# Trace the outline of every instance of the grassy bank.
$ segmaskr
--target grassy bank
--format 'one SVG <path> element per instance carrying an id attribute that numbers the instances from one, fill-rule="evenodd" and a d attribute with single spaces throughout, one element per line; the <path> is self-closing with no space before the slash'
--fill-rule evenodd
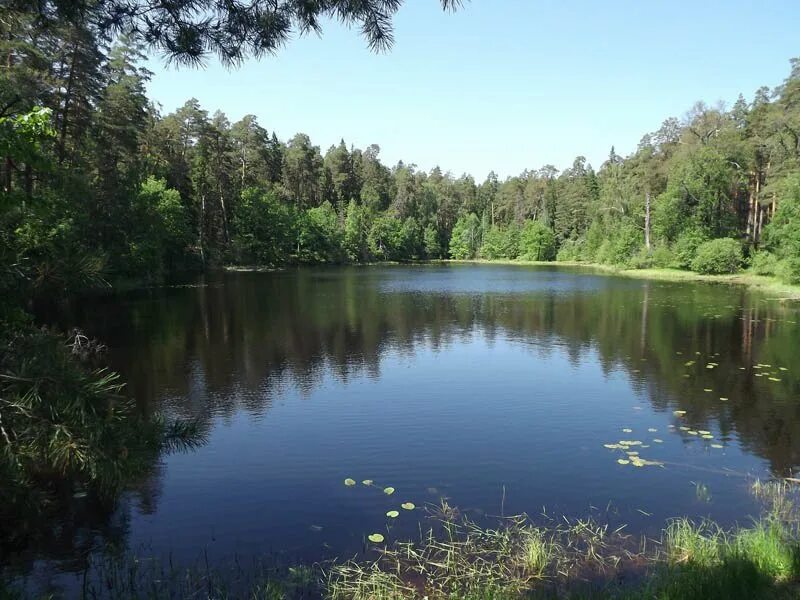
<path id="1" fill-rule="evenodd" d="M 86 570 L 76 597 L 125 599 L 144 598 L 206 598 L 370 600 L 518 600 L 534 598 L 621 600 L 730 600 L 787 599 L 800 597 L 800 488 L 792 481 L 754 482 L 751 492 L 763 502 L 763 514 L 747 526 L 725 530 L 711 522 L 678 518 L 666 523 L 660 538 L 650 538 L 631 535 L 590 520 L 520 516 L 496 518 L 494 526 L 482 526 L 461 517 L 458 510 L 445 502 L 428 508 L 429 529 L 416 540 L 388 545 L 365 543 L 366 559 L 301 567 L 280 566 L 267 562 L 211 568 L 204 562 L 188 569 L 159 561 L 122 556 L 97 560 Z M 20 594 L 0 585 L 0 598 L 22 598 Z"/>
<path id="2" fill-rule="evenodd" d="M 459 264 L 484 264 L 503 265 L 576 267 L 590 269 L 600 272 L 635 278 L 669 281 L 705 282 L 739 285 L 743 285 L 778 295 L 785 298 L 800 299 L 800 285 L 787 284 L 776 277 L 757 275 L 748 271 L 726 275 L 704 275 L 685 270 L 661 268 L 639 269 L 630 269 L 595 263 L 566 261 L 562 262 L 548 261 L 505 260 L 448 260 L 440 262 Z"/>

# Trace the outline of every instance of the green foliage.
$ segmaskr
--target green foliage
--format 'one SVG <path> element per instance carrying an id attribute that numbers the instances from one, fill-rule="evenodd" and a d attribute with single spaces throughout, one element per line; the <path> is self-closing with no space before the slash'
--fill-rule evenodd
<path id="1" fill-rule="evenodd" d="M 664 268 L 669 268 L 674 266 L 675 260 L 674 254 L 666 244 L 660 244 L 648 251 L 645 247 L 641 247 L 637 253 L 632 257 L 628 263 L 630 267 L 635 269 Z"/>
<path id="2" fill-rule="evenodd" d="M 627 265 L 636 252 L 643 246 L 642 233 L 631 225 L 621 225 L 614 230 L 610 237 L 603 241 L 594 258 L 596 262 L 613 265 Z"/>
<path id="3" fill-rule="evenodd" d="M 52 112 L 49 108 L 35 107 L 29 112 L 16 115 L 0 117 L 0 156 L 6 157 L 14 161 L 35 165 L 40 168 L 46 163 L 44 147 L 47 141 L 55 137 L 55 131 L 52 125 Z"/>
<path id="4" fill-rule="evenodd" d="M 520 236 L 519 249 L 520 257 L 526 260 L 541 261 L 552 260 L 555 256 L 556 245 L 555 242 L 555 235 L 551 229 L 539 221 L 527 221 L 523 227 Z"/>
<path id="5" fill-rule="evenodd" d="M 476 257 L 481 242 L 480 222 L 478 218 L 474 213 L 470 213 L 459 218 L 452 230 L 449 247 L 450 256 L 455 259 L 472 259 Z"/>
<path id="6" fill-rule="evenodd" d="M 777 275 L 789 283 L 794 284 L 800 284 L 800 256 L 790 256 L 783 260 L 780 264 L 777 270 Z"/>
<path id="7" fill-rule="evenodd" d="M 278 265 L 287 262 L 294 249 L 296 241 L 296 213 L 291 208 L 281 201 L 273 190 L 265 191 L 251 188 L 244 192 L 234 215 L 234 227 L 236 232 L 233 239 L 233 248 L 235 256 L 242 262 L 253 262 L 266 265 Z"/>
<path id="8" fill-rule="evenodd" d="M 250 55 L 257 57 L 277 52 L 296 35 L 320 31 L 321 23 L 337 20 L 358 28 L 364 36 L 370 48 L 377 51 L 388 49 L 393 43 L 392 18 L 403 3 L 396 0 L 373 0 L 355 3 L 335 1 L 308 4 L 303 2 L 257 3 L 219 2 L 215 0 L 194 0 L 190 3 L 155 0 L 147 4 L 147 10 L 134 10 L 127 0 L 112 0 L 99 3 L 89 0 L 49 0 L 48 2 L 18 3 L 47 26 L 52 27 L 56 19 L 66 22 L 79 22 L 83 19 L 97 24 L 105 37 L 123 30 L 148 43 L 156 53 L 165 53 L 170 59 L 186 64 L 198 65 L 212 52 L 226 66 L 236 65 Z M 441 0 L 442 9 L 453 9 L 460 5 L 460 0 Z"/>
<path id="9" fill-rule="evenodd" d="M 364 207 L 357 204 L 355 200 L 350 200 L 347 207 L 344 227 L 343 242 L 343 249 L 348 259 L 353 262 L 359 262 L 367 259 L 368 253 L 368 215 Z"/>
<path id="10" fill-rule="evenodd" d="M 704 274 L 725 274 L 737 272 L 741 267 L 743 260 L 741 245 L 738 241 L 730 238 L 720 238 L 705 242 L 698 247 L 696 255 L 691 264 L 692 270 Z"/>
<path id="11" fill-rule="evenodd" d="M 764 245 L 782 259 L 780 264 L 774 272 L 789 283 L 800 283 L 800 173 L 793 173 L 783 179 L 775 185 L 776 195 L 780 198 L 777 210 L 772 220 L 764 229 Z"/>
<path id="12" fill-rule="evenodd" d="M 772 276 L 776 275 L 780 267 L 779 261 L 775 255 L 767 251 L 760 251 L 755 253 L 754 253 L 750 260 L 750 265 L 753 272 L 758 275 L 767 276 Z"/>
<path id="13" fill-rule="evenodd" d="M 424 251 L 427 258 L 434 259 L 441 257 L 441 245 L 438 233 L 435 227 L 429 225 L 424 229 L 423 236 Z"/>
<path id="14" fill-rule="evenodd" d="M 583 240 L 567 240 L 566 242 L 562 243 L 557 253 L 556 260 L 560 262 L 564 262 L 581 261 L 583 258 Z"/>
<path id="15" fill-rule="evenodd" d="M 117 375 L 104 369 L 91 368 L 88 364 L 103 348 L 76 331 L 69 340 L 27 325 L 0 329 L 0 398 L 2 402 L 2 437 L 0 441 L 0 531 L 0 546 L 18 543 L 44 525 L 39 519 L 55 511 L 77 493 L 90 493 L 102 498 L 114 497 L 131 479 L 153 468 L 160 453 L 167 448 L 181 448 L 201 442 L 202 438 L 192 425 L 167 425 L 157 417 L 147 417 L 139 412 L 134 402 L 125 397 Z"/>
<path id="16" fill-rule="evenodd" d="M 342 233 L 339 227 L 337 215 L 333 207 L 329 202 L 325 202 L 319 206 L 308 210 L 303 214 L 298 215 L 298 261 L 305 263 L 336 263 L 343 260 L 342 243 Z"/>
<path id="17" fill-rule="evenodd" d="M 399 219 L 390 215 L 384 215 L 375 219 L 367 239 L 369 250 L 372 255 L 378 259 L 383 260 L 398 260 L 403 258 L 403 250 L 407 241 L 404 237 L 403 224 Z"/>
<path id="18" fill-rule="evenodd" d="M 673 253 L 675 258 L 675 262 L 674 266 L 685 269 L 691 268 L 692 263 L 697 254 L 698 248 L 708 240 L 704 232 L 699 228 L 693 227 L 679 234 L 673 245 Z"/>
<path id="19" fill-rule="evenodd" d="M 162 271 L 171 271 L 188 268 L 190 255 L 188 251 L 192 238 L 188 212 L 181 201 L 180 193 L 176 190 L 167 188 L 165 180 L 151 177 L 142 183 L 140 191 L 135 199 L 132 211 L 133 219 L 129 233 L 129 246 L 126 264 L 131 274 L 148 279 L 158 278 Z"/>
<path id="20" fill-rule="evenodd" d="M 501 228 L 497 226 L 492 226 L 485 231 L 482 237 L 482 244 L 480 250 L 480 257 L 488 259 L 515 259 L 519 255 L 520 249 L 520 231 L 516 226 L 512 225 L 506 228 Z"/>

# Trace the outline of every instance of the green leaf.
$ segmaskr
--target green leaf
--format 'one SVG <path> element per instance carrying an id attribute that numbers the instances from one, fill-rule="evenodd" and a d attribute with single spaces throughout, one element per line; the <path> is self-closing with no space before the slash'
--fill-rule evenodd
<path id="1" fill-rule="evenodd" d="M 385 538 L 382 534 L 378 533 L 374 533 L 368 536 L 369 541 L 373 542 L 374 543 L 379 543 L 383 542 Z"/>

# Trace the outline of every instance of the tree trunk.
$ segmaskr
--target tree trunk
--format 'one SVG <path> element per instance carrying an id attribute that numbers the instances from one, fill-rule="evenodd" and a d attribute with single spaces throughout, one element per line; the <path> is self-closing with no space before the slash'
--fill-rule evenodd
<path id="1" fill-rule="evenodd" d="M 63 163 L 65 156 L 65 149 L 68 126 L 68 115 L 72 97 L 72 91 L 74 83 L 75 70 L 78 51 L 77 47 L 78 45 L 77 41 L 73 45 L 69 76 L 67 82 L 65 94 L 64 104 L 61 117 L 58 147 L 58 160 L 59 164 Z"/>
<path id="2" fill-rule="evenodd" d="M 229 236 L 228 225 L 227 212 L 224 198 L 224 194 L 220 191 L 219 193 L 219 197 L 221 208 L 222 213 L 223 227 L 224 239 L 226 244 L 230 241 Z"/>
<path id="3" fill-rule="evenodd" d="M 644 229 L 645 243 L 646 250 L 651 251 L 651 196 L 649 190 L 646 192 L 645 203 L 645 225 Z"/>
<path id="4" fill-rule="evenodd" d="M 756 197 L 758 192 L 759 176 L 758 171 L 751 173 L 751 181 L 749 190 L 745 232 L 746 239 L 752 243 L 754 242 L 755 207 L 756 201 Z"/>
<path id="5" fill-rule="evenodd" d="M 205 194 L 201 194 L 201 213 L 199 227 L 199 245 L 201 257 L 201 260 L 205 266 L 204 245 L 204 236 L 203 234 L 205 226 Z"/>

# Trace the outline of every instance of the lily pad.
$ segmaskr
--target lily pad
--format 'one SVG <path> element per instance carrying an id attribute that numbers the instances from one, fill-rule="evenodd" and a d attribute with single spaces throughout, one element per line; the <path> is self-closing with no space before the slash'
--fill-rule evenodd
<path id="1" fill-rule="evenodd" d="M 724 446 L 721 444 L 720 444 L 715 443 L 710 445 L 712 449 L 713 448 L 718 449 L 722 449 Z"/>
<path id="2" fill-rule="evenodd" d="M 617 462 L 621 465 L 625 465 L 630 464 L 630 460 L 624 459 L 618 459 Z"/>
<path id="3" fill-rule="evenodd" d="M 370 486 L 373 484 L 373 480 L 369 479 L 366 479 L 362 481 L 362 484 L 365 486 Z"/>
<path id="4" fill-rule="evenodd" d="M 395 492 L 395 488 L 391 487 L 387 487 L 383 489 L 383 492 L 388 495 L 390 495 L 394 493 Z"/>
<path id="5" fill-rule="evenodd" d="M 624 428 L 621 430 L 625 433 L 632 433 L 632 429 L 628 428 Z"/>
<path id="6" fill-rule="evenodd" d="M 374 533 L 368 536 L 369 541 L 373 542 L 374 543 L 379 543 L 383 542 L 385 538 L 382 534 L 378 533 Z"/>
<path id="7" fill-rule="evenodd" d="M 686 413 L 686 411 L 684 410 L 676 410 L 672 412 L 676 416 L 684 416 Z"/>
<path id="8" fill-rule="evenodd" d="M 391 510 L 386 513 L 386 515 L 387 517 L 392 518 L 396 518 L 399 516 L 399 512 L 395 510 Z"/>
<path id="9" fill-rule="evenodd" d="M 344 480 L 344 484 L 347 486 L 354 486 L 356 485 L 356 481 L 350 478 L 348 478 Z"/>
<path id="10" fill-rule="evenodd" d="M 653 441 L 655 443 L 663 443 L 663 440 L 658 438 L 654 438 Z"/>
<path id="11" fill-rule="evenodd" d="M 410 502 L 406 502 L 402 504 L 401 503 L 401 507 L 406 510 L 413 510 L 416 508 L 414 503 Z"/>
<path id="12" fill-rule="evenodd" d="M 648 428 L 648 432 L 656 432 L 659 431 L 655 428 Z"/>

